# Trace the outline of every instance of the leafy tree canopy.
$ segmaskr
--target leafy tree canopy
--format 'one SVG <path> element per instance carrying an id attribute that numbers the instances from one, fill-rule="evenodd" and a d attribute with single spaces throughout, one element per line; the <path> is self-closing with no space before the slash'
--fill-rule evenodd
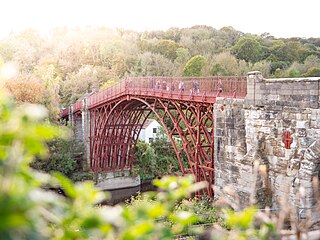
<path id="1" fill-rule="evenodd" d="M 242 59 L 248 62 L 254 63 L 260 60 L 261 60 L 263 52 L 262 50 L 263 50 L 261 45 L 256 39 L 249 37 L 243 37 L 233 46 L 232 51 L 235 54 L 237 58 Z"/>
<path id="2" fill-rule="evenodd" d="M 183 70 L 183 76 L 200 76 L 203 68 L 206 64 L 207 63 L 206 60 L 203 56 L 198 55 L 193 57 L 186 63 L 186 64 Z"/>

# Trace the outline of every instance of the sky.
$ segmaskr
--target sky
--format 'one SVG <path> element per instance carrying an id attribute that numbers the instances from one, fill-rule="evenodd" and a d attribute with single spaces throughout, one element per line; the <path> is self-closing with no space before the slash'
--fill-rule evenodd
<path id="1" fill-rule="evenodd" d="M 151 30 L 166 30 L 172 27 L 182 28 L 197 25 L 207 25 L 217 29 L 227 26 L 231 26 L 240 31 L 246 33 L 261 34 L 266 32 L 276 37 L 320 37 L 320 30 L 318 26 L 320 22 L 319 15 L 320 0 L 290 0 L 216 0 L 0 0 L 0 38 L 4 37 L 11 33 L 17 33 L 23 30 L 31 28 L 38 30 L 44 33 L 50 33 L 50 30 L 56 27 L 72 27 L 103 26 L 113 28 L 133 29 L 138 31 Z"/>

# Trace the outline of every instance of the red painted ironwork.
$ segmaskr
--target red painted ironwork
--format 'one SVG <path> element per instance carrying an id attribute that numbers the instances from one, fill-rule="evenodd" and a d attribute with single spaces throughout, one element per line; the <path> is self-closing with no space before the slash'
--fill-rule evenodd
<path id="1" fill-rule="evenodd" d="M 69 107 L 62 109 L 61 114 L 61 116 L 65 117 L 69 115 Z"/>
<path id="2" fill-rule="evenodd" d="M 284 131 L 283 137 L 282 140 L 285 145 L 286 150 L 287 149 L 290 149 L 291 147 L 292 141 L 293 143 L 293 137 L 292 139 L 290 131 Z"/>
<path id="3" fill-rule="evenodd" d="M 73 112 L 75 113 L 80 111 L 82 107 L 82 101 L 77 101 L 73 106 Z"/>
<path id="4" fill-rule="evenodd" d="M 94 171 L 112 171 L 128 169 L 132 168 L 135 145 L 143 125 L 151 113 L 157 117 L 166 131 L 177 156 L 182 172 L 194 174 L 196 181 L 207 181 L 206 195 L 213 196 L 213 191 L 211 186 L 214 182 L 214 140 L 213 106 L 217 96 L 224 97 L 246 97 L 246 77 L 183 78 L 163 77 L 145 77 L 143 78 L 128 78 L 105 90 L 88 97 L 87 101 L 90 112 L 89 134 L 90 138 L 90 168 Z M 82 101 L 78 101 L 73 106 L 73 114 L 79 113 L 83 109 Z M 188 167 L 183 163 L 183 158 L 187 159 Z M 67 112 L 62 112 L 62 117 L 66 117 Z M 180 139 L 181 144 L 176 143 L 176 139 Z"/>

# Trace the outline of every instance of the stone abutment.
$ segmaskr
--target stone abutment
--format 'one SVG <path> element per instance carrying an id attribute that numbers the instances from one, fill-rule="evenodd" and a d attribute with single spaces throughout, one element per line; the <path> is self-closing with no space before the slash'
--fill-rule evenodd
<path id="1" fill-rule="evenodd" d="M 264 79 L 260 72 L 250 72 L 248 76 L 247 86 L 248 94 L 244 100 L 218 98 L 215 107 L 215 175 L 216 197 L 223 196 L 235 199 L 230 189 L 235 192 L 240 205 L 244 206 L 256 200 L 261 207 L 269 206 L 278 209 L 280 201 L 285 201 L 289 205 L 304 209 L 312 208 L 315 203 L 314 191 L 315 178 L 319 180 L 320 162 L 320 127 L 319 88 L 320 78 L 278 79 Z M 229 194 L 224 189 L 228 186 Z"/>

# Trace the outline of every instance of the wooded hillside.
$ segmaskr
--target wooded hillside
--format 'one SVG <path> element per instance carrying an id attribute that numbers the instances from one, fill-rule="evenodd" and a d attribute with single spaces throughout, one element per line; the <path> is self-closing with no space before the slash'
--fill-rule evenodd
<path id="1" fill-rule="evenodd" d="M 219 30 L 208 26 L 196 26 L 189 28 L 172 28 L 165 31 L 138 32 L 129 30 L 100 28 L 70 29 L 65 28 L 55 29 L 50 36 L 44 36 L 34 30 L 25 31 L 18 34 L 13 34 L 4 39 L 0 40 L 0 65 L 14 64 L 18 70 L 18 75 L 4 84 L 16 97 L 17 101 L 25 101 L 41 103 L 47 106 L 50 111 L 50 118 L 54 119 L 58 116 L 60 105 L 65 106 L 74 102 L 83 94 L 90 91 L 95 86 L 105 88 L 122 78 L 129 76 L 200 76 L 223 75 L 245 75 L 248 71 L 257 70 L 261 71 L 265 77 L 297 77 L 320 76 L 320 38 L 298 38 L 278 39 L 267 33 L 260 35 L 247 34 L 227 26 Z"/>

